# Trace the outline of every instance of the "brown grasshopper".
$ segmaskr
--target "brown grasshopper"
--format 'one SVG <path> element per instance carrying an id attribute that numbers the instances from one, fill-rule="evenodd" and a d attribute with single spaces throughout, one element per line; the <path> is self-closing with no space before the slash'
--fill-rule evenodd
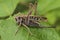
<path id="1" fill-rule="evenodd" d="M 29 7 L 30 9 L 28 13 L 28 15 L 23 15 L 16 17 L 15 18 L 16 22 L 17 20 L 18 25 L 22 26 L 22 25 L 26 27 L 31 35 L 30 28 L 29 30 L 28 26 L 31 27 L 41 27 L 42 28 L 39 23 L 39 21 L 42 21 L 40 20 L 45 21 L 47 20 L 47 18 L 42 16 L 38 16 L 36 15 L 37 11 L 36 8 L 37 10 L 37 1 L 36 3 L 35 1 L 34 6 L 31 2 Z M 33 10 L 34 8 L 34 15 L 31 15 Z M 17 34 L 18 29 L 16 32 Z"/>

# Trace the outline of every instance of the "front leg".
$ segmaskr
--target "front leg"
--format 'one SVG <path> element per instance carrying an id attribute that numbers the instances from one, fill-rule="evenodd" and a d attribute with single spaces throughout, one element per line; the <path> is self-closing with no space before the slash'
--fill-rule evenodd
<path id="1" fill-rule="evenodd" d="M 22 18 L 21 18 L 18 23 L 19 24 L 18 28 L 15 33 L 15 36 L 19 30 L 19 29 L 22 24 Z"/>

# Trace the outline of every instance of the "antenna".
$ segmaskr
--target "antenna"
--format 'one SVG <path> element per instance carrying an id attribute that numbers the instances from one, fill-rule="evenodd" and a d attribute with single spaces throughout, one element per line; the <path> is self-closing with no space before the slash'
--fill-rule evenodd
<path id="1" fill-rule="evenodd" d="M 34 8 L 34 15 L 36 15 L 37 11 L 37 1 L 35 1 L 34 5 L 31 3 L 29 3 L 29 11 L 27 16 L 28 18 L 30 14 L 31 15 Z"/>
<path id="2" fill-rule="evenodd" d="M 29 3 L 29 11 L 27 17 L 32 14 L 32 13 L 33 9 L 32 11 L 33 5 L 32 3 Z"/>
<path id="3" fill-rule="evenodd" d="M 33 9 L 32 11 L 33 4 L 31 3 L 29 3 L 29 10 L 26 21 L 27 23 L 27 20 L 29 25 L 29 19 L 31 18 L 29 18 L 32 13 Z"/>

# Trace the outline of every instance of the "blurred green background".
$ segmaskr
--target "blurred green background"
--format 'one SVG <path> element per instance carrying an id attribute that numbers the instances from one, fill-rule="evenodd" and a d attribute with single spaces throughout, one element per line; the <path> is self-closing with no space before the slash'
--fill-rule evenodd
<path id="1" fill-rule="evenodd" d="M 4 0 L 0 0 L 0 40 L 60 40 L 60 0 Z M 34 35 L 29 35 L 29 34 L 28 30 L 24 27 L 20 27 L 18 32 L 15 36 L 15 33 L 19 26 L 17 25 L 15 19 L 14 19 L 16 15 L 19 15 L 18 11 L 19 12 L 21 12 L 23 14 L 27 14 L 29 9 L 28 7 L 30 6 L 27 4 L 32 3 L 34 3 L 36 1 L 38 2 L 37 9 L 38 16 L 39 15 L 43 15 L 47 17 L 48 19 L 48 23 L 52 24 L 49 26 L 53 26 L 52 25 L 56 27 L 57 28 L 29 28 Z M 45 25 L 44 23 L 43 25 Z M 46 25 L 48 25 L 47 23 Z"/>

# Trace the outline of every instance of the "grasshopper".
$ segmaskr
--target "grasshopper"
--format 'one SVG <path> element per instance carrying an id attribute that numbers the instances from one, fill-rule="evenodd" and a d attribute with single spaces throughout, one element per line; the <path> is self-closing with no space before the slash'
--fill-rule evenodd
<path id="1" fill-rule="evenodd" d="M 41 21 L 47 21 L 47 18 L 43 16 L 39 16 L 35 15 L 37 14 L 37 9 L 36 11 L 37 7 L 37 2 L 33 3 L 35 4 L 30 3 L 29 5 L 29 9 L 30 9 L 27 15 L 23 15 L 15 17 L 15 19 L 18 25 L 22 26 L 22 25 L 26 27 L 27 28 L 29 33 L 32 34 L 29 28 L 28 29 L 29 25 L 31 27 L 38 27 L 42 28 L 39 23 L 39 21 L 43 20 Z M 34 8 L 34 15 L 31 15 L 33 10 Z M 18 29 L 16 32 L 17 34 Z"/>

